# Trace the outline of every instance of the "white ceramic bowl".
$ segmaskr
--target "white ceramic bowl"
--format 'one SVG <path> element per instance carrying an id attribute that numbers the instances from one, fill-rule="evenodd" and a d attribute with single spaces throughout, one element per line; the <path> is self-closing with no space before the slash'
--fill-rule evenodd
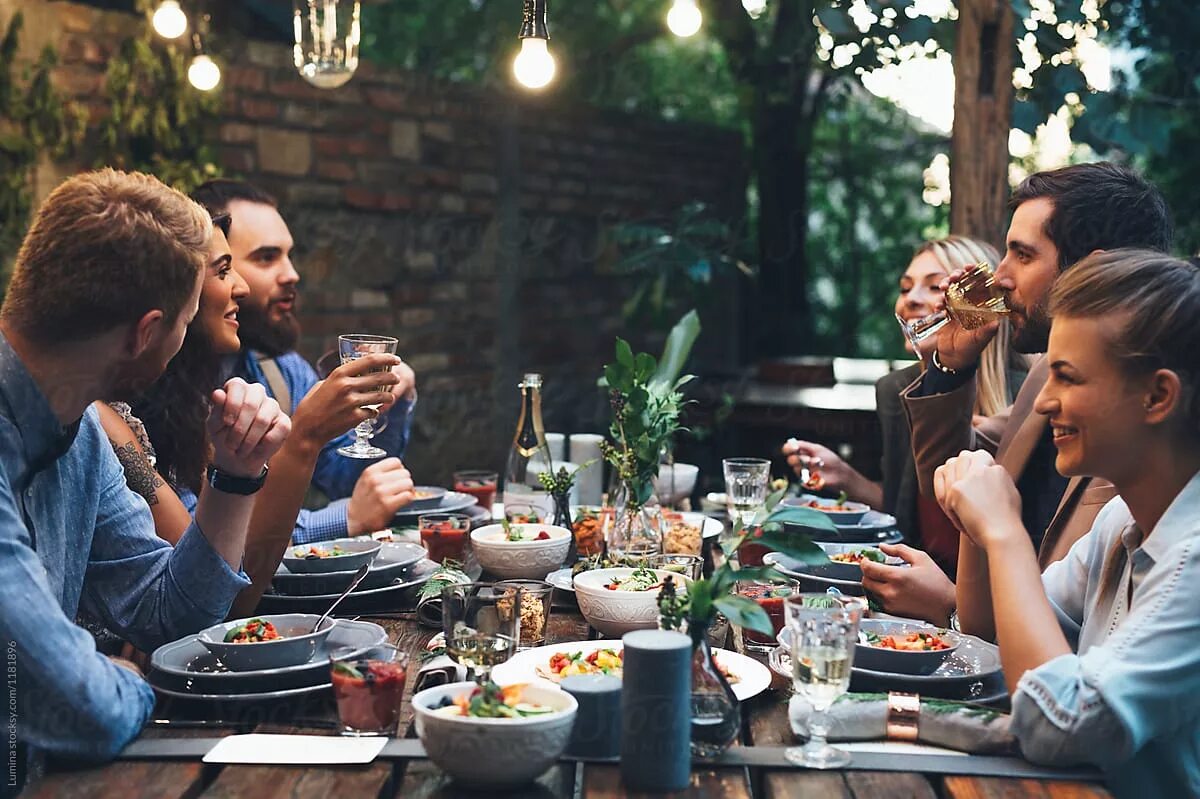
<path id="1" fill-rule="evenodd" d="M 694 489 L 698 477 L 699 467 L 695 465 L 683 463 L 676 463 L 672 466 L 667 464 L 660 465 L 658 475 L 654 482 L 655 493 L 661 502 L 672 505 L 681 501 L 686 497 L 690 496 Z M 672 469 L 674 476 L 674 483 L 672 487 Z"/>
<path id="2" fill-rule="evenodd" d="M 528 579 L 543 580 L 547 574 L 560 568 L 569 550 L 572 536 L 571 531 L 561 527 L 539 524 L 519 524 L 524 534 L 532 539 L 542 532 L 549 534 L 549 539 L 510 542 L 506 540 L 503 526 L 496 524 L 478 528 L 471 533 L 472 546 L 477 559 L 485 571 L 503 579 Z"/>
<path id="3" fill-rule="evenodd" d="M 575 594 L 582 614 L 591 626 L 607 637 L 618 637 L 629 631 L 640 629 L 653 629 L 658 626 L 659 612 L 657 601 L 659 589 L 637 592 L 610 590 L 604 587 L 615 578 L 626 578 L 636 570 L 627 567 L 594 570 L 581 573 L 574 578 Z M 684 592 L 691 580 L 683 575 L 663 570 L 654 570 L 660 579 L 671 577 L 678 587 L 682 580 Z"/>
<path id="4" fill-rule="evenodd" d="M 576 700 L 565 691 L 533 685 L 526 686 L 523 696 L 527 701 L 556 708 L 558 712 L 521 719 L 496 719 L 447 716 L 433 711 L 445 697 L 452 697 L 474 690 L 475 682 L 461 682 L 425 689 L 412 697 L 417 733 L 430 759 L 455 780 L 467 786 L 478 788 L 505 788 L 523 785 L 537 778 L 559 759 L 568 745 L 577 710 Z"/>
<path id="5" fill-rule="evenodd" d="M 320 630 L 313 632 L 313 627 L 320 618 L 319 614 L 283 614 L 256 616 L 215 625 L 200 632 L 196 638 L 232 671 L 251 671 L 289 667 L 309 662 L 328 637 L 337 622 L 332 618 L 326 619 Z M 255 618 L 272 624 L 281 637 L 275 640 L 252 643 L 225 643 L 224 638 L 229 631 Z"/>

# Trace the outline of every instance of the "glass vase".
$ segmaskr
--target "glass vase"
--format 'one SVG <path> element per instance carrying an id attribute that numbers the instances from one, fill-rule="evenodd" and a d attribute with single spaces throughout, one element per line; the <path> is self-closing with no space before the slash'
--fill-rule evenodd
<path id="1" fill-rule="evenodd" d="M 555 526 L 560 527 L 572 532 L 570 539 L 570 547 L 563 563 L 564 567 L 573 567 L 579 558 L 577 543 L 574 533 L 570 510 L 569 491 L 552 494 L 554 512 L 550 523 Z"/>
<path id="2" fill-rule="evenodd" d="M 644 505 L 632 499 L 640 494 L 629 486 L 623 485 L 618 491 L 614 503 L 614 513 L 610 521 L 606 518 L 605 542 L 610 560 L 647 558 L 662 552 L 662 516 L 658 505 L 649 503 Z"/>
<path id="3" fill-rule="evenodd" d="M 735 694 L 714 660 L 706 629 L 694 629 L 689 630 L 692 640 L 691 748 L 693 756 L 701 758 L 711 758 L 720 755 L 738 738 L 741 726 L 740 707 Z"/>

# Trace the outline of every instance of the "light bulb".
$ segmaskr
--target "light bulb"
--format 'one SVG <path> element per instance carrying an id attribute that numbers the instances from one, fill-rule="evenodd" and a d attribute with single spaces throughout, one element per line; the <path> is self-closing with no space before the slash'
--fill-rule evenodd
<path id="1" fill-rule="evenodd" d="M 215 61 L 207 55 L 202 54 L 194 57 L 188 69 L 188 79 L 192 86 L 201 91 L 211 91 L 219 84 L 221 77 L 221 70 Z"/>
<path id="2" fill-rule="evenodd" d="M 757 19 L 763 15 L 767 9 L 767 0 L 742 0 L 743 7 L 748 15 L 753 19 Z"/>
<path id="3" fill-rule="evenodd" d="M 188 19 L 177 0 L 163 0 L 155 11 L 152 17 L 152 24 L 156 32 L 163 37 L 169 39 L 176 39 L 186 32 L 188 24 Z"/>
<path id="4" fill-rule="evenodd" d="M 548 50 L 548 43 L 545 39 L 532 37 L 522 39 L 521 50 L 514 60 L 513 65 L 514 76 L 519 83 L 530 89 L 541 89 L 553 80 L 556 70 L 555 60 Z"/>
<path id="5" fill-rule="evenodd" d="M 667 25 L 671 32 L 678 37 L 687 38 L 697 33 L 702 26 L 702 15 L 694 0 L 675 0 L 667 15 Z"/>

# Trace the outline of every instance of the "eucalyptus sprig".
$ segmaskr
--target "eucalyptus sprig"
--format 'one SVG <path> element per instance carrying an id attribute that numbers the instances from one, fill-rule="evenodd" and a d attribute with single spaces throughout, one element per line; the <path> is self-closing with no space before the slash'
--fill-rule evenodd
<path id="1" fill-rule="evenodd" d="M 697 636 L 711 624 L 718 611 L 733 623 L 770 636 L 774 627 L 764 609 L 755 600 L 734 593 L 735 583 L 744 580 L 783 580 L 783 574 L 773 567 L 740 567 L 732 557 L 745 542 L 754 541 L 802 562 L 812 565 L 829 563 L 824 551 L 812 541 L 811 536 L 801 530 L 786 530 L 785 525 L 836 533 L 836 528 L 826 515 L 810 508 L 778 506 L 785 493 L 785 488 L 769 496 L 763 509 L 758 512 L 749 525 L 743 525 L 739 518 L 731 532 L 722 536 L 718 543 L 725 555 L 724 561 L 709 578 L 694 581 L 688 585 L 686 616 L 689 628 Z"/>
<path id="2" fill-rule="evenodd" d="M 580 465 L 573 471 L 568 471 L 566 467 L 560 467 L 556 473 L 549 470 L 537 473 L 537 478 L 544 488 L 552 495 L 567 494 L 575 484 L 576 476 L 581 472 L 597 462 L 597 459 L 592 459 Z"/>

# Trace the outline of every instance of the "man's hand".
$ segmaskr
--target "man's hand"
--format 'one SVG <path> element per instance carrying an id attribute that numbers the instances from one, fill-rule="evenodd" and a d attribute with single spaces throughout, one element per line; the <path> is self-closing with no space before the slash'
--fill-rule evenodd
<path id="1" fill-rule="evenodd" d="M 144 673 L 138 665 L 131 661 L 122 657 L 114 656 L 108 656 L 111 662 L 117 666 L 126 669 L 140 678 L 145 679 Z"/>
<path id="2" fill-rule="evenodd" d="M 968 536 L 975 545 L 984 549 L 993 541 L 1019 533 L 1025 533 L 1021 516 L 1021 498 L 1008 471 L 995 463 L 991 455 L 985 451 L 964 451 L 938 468 L 934 474 L 934 493 L 943 510 L 959 530 Z"/>
<path id="3" fill-rule="evenodd" d="M 880 548 L 885 554 L 899 557 L 907 563 L 908 567 L 888 565 L 864 559 L 861 564 L 864 589 L 881 603 L 886 612 L 898 616 L 921 619 L 943 627 L 948 625 L 950 615 L 956 607 L 956 587 L 926 552 L 903 545 L 880 544 Z"/>
<path id="4" fill-rule="evenodd" d="M 396 400 L 395 389 L 403 377 L 395 371 L 403 364 L 395 355 L 377 353 L 364 356 L 342 365 L 331 371 L 326 379 L 315 384 L 297 406 L 293 420 L 294 433 L 312 447 L 319 448 L 332 439 L 341 435 L 359 423 L 377 416 Z M 385 392 L 378 391 L 380 385 L 393 389 Z M 377 410 L 365 407 L 369 404 L 382 406 Z"/>
<path id="5" fill-rule="evenodd" d="M 970 368 L 978 364 L 983 351 L 999 330 L 1000 321 L 992 321 L 974 330 L 967 330 L 951 318 L 936 334 L 936 347 L 939 363 L 948 368 L 958 370 Z M 943 292 L 943 298 L 937 310 L 942 310 L 945 305 L 945 293 L 950 284 L 958 281 L 968 274 L 977 270 L 973 265 L 963 269 L 957 270 L 941 281 L 940 286 Z"/>
<path id="6" fill-rule="evenodd" d="M 282 446 L 291 428 L 290 419 L 280 408 L 277 402 L 266 394 L 265 388 L 260 384 L 248 384 L 239 378 L 232 378 L 223 388 L 214 390 L 211 396 L 212 407 L 207 422 L 207 429 L 213 448 L 213 464 L 222 471 L 233 476 L 254 478 L 261 474 L 266 463 Z"/>
<path id="7" fill-rule="evenodd" d="M 402 361 L 392 367 L 392 371 L 398 378 L 398 382 L 393 387 L 392 391 L 397 399 L 403 399 L 412 402 L 416 397 L 416 384 L 415 371 L 406 363 Z"/>
<path id="8" fill-rule="evenodd" d="M 354 536 L 366 534 L 389 527 L 397 510 L 411 502 L 415 497 L 413 481 L 409 472 L 398 458 L 390 457 L 368 466 L 359 477 L 347 506 L 347 535 Z"/>

